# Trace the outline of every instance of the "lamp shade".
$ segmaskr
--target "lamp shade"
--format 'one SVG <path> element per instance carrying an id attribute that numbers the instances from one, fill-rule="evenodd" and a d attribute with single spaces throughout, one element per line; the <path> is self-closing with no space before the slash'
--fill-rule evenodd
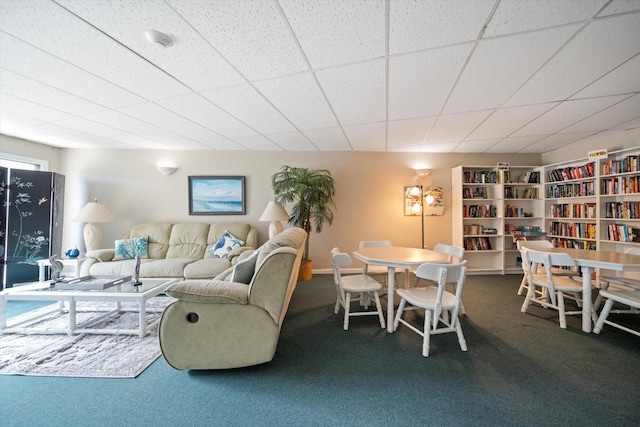
<path id="1" fill-rule="evenodd" d="M 285 221 L 289 219 L 289 215 L 284 208 L 280 202 L 270 201 L 258 221 Z"/>
<path id="2" fill-rule="evenodd" d="M 76 217 L 72 219 L 72 222 L 90 222 L 97 223 L 112 222 L 116 222 L 113 216 L 106 206 L 96 201 L 92 202 L 88 202 L 85 206 Z"/>

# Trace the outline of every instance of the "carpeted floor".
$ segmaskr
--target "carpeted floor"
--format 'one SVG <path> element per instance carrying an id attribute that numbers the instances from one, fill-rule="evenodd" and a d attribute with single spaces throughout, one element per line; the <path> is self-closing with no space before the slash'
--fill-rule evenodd
<path id="1" fill-rule="evenodd" d="M 230 371 L 173 371 L 161 357 L 135 379 L 48 378 L 0 376 L 0 389 L 4 390 L 0 414 L 1 423 L 11 426 L 81 424 L 85 425 L 232 426 L 290 425 L 295 426 L 402 426 L 412 424 L 442 426 L 480 426 L 599 425 L 636 426 L 640 424 L 637 375 L 640 369 L 640 338 L 608 327 L 599 335 L 581 333 L 579 317 L 568 318 L 568 330 L 560 330 L 555 311 L 536 308 L 529 314 L 519 313 L 523 297 L 515 295 L 521 276 L 469 276 L 463 297 L 467 314 L 462 321 L 469 351 L 461 352 L 454 333 L 433 337 L 430 358 L 421 357 L 421 337 L 403 326 L 393 335 L 381 330 L 374 315 L 352 319 L 349 331 L 342 331 L 342 316 L 333 315 L 335 292 L 329 275 L 316 275 L 312 281 L 299 283 L 284 325 L 275 359 L 268 364 Z M 628 323 L 640 330 L 640 316 L 628 317 Z"/>

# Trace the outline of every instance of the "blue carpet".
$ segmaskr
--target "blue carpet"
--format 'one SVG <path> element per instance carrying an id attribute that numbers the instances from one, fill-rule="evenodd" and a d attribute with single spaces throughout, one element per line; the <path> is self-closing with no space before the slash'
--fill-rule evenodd
<path id="1" fill-rule="evenodd" d="M 397 426 L 410 424 L 444 426 L 639 425 L 637 372 L 640 368 L 640 338 L 608 327 L 599 335 L 581 333 L 578 317 L 569 317 L 567 331 L 559 328 L 556 311 L 534 308 L 529 315 L 519 312 L 523 297 L 515 295 L 521 276 L 469 276 L 463 297 L 468 315 L 462 320 L 469 351 L 461 352 L 454 333 L 433 337 L 430 358 L 421 357 L 421 337 L 402 326 L 394 335 L 381 330 L 374 315 L 351 319 L 349 331 L 342 331 L 342 315 L 334 316 L 335 291 L 329 275 L 316 275 L 312 281 L 299 283 L 282 330 L 279 346 L 274 360 L 268 364 L 230 371 L 175 371 L 161 357 L 136 379 L 92 379 L 1 376 L 0 425 L 13 426 L 94 426 L 258 426 L 277 425 L 306 426 Z M 628 318 L 631 325 L 640 329 L 638 316 Z"/>

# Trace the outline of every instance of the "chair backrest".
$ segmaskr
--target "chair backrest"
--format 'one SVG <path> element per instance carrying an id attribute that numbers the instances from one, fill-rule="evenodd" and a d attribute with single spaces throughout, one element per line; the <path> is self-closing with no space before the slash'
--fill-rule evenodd
<path id="1" fill-rule="evenodd" d="M 391 247 L 391 241 L 387 240 L 380 240 L 378 241 L 360 241 L 359 245 L 359 249 L 361 249 L 367 247 Z"/>
<path id="2" fill-rule="evenodd" d="M 524 273 L 527 274 L 527 265 L 526 267 L 523 251 L 524 253 L 524 249 L 535 249 L 533 250 L 541 249 L 543 250 L 547 248 L 553 248 L 554 246 L 552 242 L 547 240 L 532 240 L 531 241 L 525 240 L 518 240 L 516 244 L 518 249 L 521 253 L 522 263 L 522 268 Z"/>
<path id="3" fill-rule="evenodd" d="M 549 252 L 534 250 L 535 249 L 523 248 L 523 262 L 527 269 L 527 273 L 532 283 L 534 276 L 534 272 L 538 269 L 533 267 L 536 265 L 541 266 L 545 269 L 546 275 L 546 286 L 550 288 L 550 290 L 554 291 L 554 284 L 552 270 L 551 271 L 552 266 L 565 267 L 575 267 L 575 263 L 573 259 L 569 254 L 557 252 Z M 539 281 L 534 281 L 538 284 L 543 284 Z"/>
<path id="4" fill-rule="evenodd" d="M 468 261 L 464 260 L 460 262 L 448 264 L 428 263 L 421 264 L 416 271 L 416 276 L 422 279 L 433 281 L 437 283 L 437 294 L 434 313 L 431 325 L 437 325 L 442 309 L 442 298 L 445 291 L 445 285 L 449 283 L 455 283 L 455 306 L 451 314 L 452 319 L 457 318 L 461 303 L 461 296 L 466 276 L 467 269 L 466 265 Z"/>
<path id="5" fill-rule="evenodd" d="M 461 247 L 440 243 L 439 243 L 434 246 L 433 251 L 449 255 L 448 262 L 460 262 L 464 259 L 465 249 Z"/>
<path id="6" fill-rule="evenodd" d="M 352 261 L 350 256 L 346 253 L 342 253 L 336 246 L 330 252 L 331 261 L 333 272 L 334 280 L 334 284 L 336 288 L 336 291 L 340 299 L 344 302 L 345 296 L 342 284 L 342 276 L 340 271 L 341 267 L 347 267 L 352 265 Z"/>

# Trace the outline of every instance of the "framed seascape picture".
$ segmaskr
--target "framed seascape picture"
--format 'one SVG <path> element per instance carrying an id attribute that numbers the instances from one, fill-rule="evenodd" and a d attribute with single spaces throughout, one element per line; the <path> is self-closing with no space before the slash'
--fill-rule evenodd
<path id="1" fill-rule="evenodd" d="M 189 215 L 243 215 L 246 213 L 245 204 L 245 176 L 189 176 Z"/>

